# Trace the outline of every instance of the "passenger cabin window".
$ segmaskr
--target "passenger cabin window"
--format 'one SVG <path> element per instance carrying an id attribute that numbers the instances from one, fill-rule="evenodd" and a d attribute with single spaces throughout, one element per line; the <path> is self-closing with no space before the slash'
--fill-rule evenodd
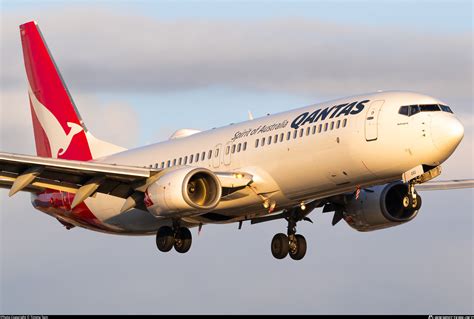
<path id="1" fill-rule="evenodd" d="M 263 137 L 262 140 L 261 146 L 263 147 L 265 144 L 265 137 Z"/>
<path id="2" fill-rule="evenodd" d="M 297 136 L 298 131 L 296 130 L 294 130 L 293 137 L 294 140 L 295 138 L 296 140 Z"/>
<path id="3" fill-rule="evenodd" d="M 317 127 L 315 124 L 312 128 L 312 134 L 314 135 L 316 133 L 316 129 Z"/>
<path id="4" fill-rule="evenodd" d="M 256 139 L 255 142 L 255 147 L 256 149 L 259 145 L 259 139 Z"/>
<path id="5" fill-rule="evenodd" d="M 201 160 L 205 160 L 205 152 L 202 152 L 201 156 Z"/>
<path id="6" fill-rule="evenodd" d="M 303 137 L 304 132 L 304 128 L 301 128 L 300 131 L 300 137 Z"/>
<path id="7" fill-rule="evenodd" d="M 167 162 L 167 167 L 170 167 L 171 166 L 171 162 L 169 159 Z"/>
<path id="8" fill-rule="evenodd" d="M 208 155 L 208 159 L 211 159 L 212 155 L 212 150 L 209 150 Z"/>
<path id="9" fill-rule="evenodd" d="M 342 126 L 345 127 L 346 127 L 347 123 L 347 119 L 344 119 L 343 122 Z"/>
<path id="10" fill-rule="evenodd" d="M 178 159 L 173 159 L 173 166 L 176 166 L 177 160 Z"/>
<path id="11" fill-rule="evenodd" d="M 179 158 L 179 164 L 177 165 L 182 165 L 182 158 Z"/>
<path id="12" fill-rule="evenodd" d="M 269 136 L 267 142 L 267 143 L 269 146 L 272 142 L 272 136 Z"/>
<path id="13" fill-rule="evenodd" d="M 322 129 L 322 124 L 319 124 L 318 131 L 318 133 L 321 133 Z"/>
<path id="14" fill-rule="evenodd" d="M 237 152 L 240 152 L 241 150 L 241 144 L 240 142 L 237 146 Z"/>
<path id="15" fill-rule="evenodd" d="M 243 151 L 246 151 L 247 146 L 247 142 L 244 142 L 243 147 Z"/>
<path id="16" fill-rule="evenodd" d="M 165 166 L 165 162 L 161 162 L 161 168 L 164 168 Z"/>
<path id="17" fill-rule="evenodd" d="M 194 154 L 190 155 L 190 160 L 189 158 L 190 163 L 193 163 L 193 159 L 194 155 L 192 155 Z"/>
<path id="18" fill-rule="evenodd" d="M 186 155 L 184 158 L 184 165 L 188 164 L 187 163 L 188 158 Z"/>
<path id="19" fill-rule="evenodd" d="M 234 143 L 232 146 L 232 154 L 234 154 L 236 149 L 236 145 Z"/>
<path id="20" fill-rule="evenodd" d="M 336 129 L 339 129 L 340 127 L 341 122 L 340 124 L 340 122 L 342 121 L 338 120 L 337 122 Z"/>
<path id="21" fill-rule="evenodd" d="M 281 133 L 280 136 L 280 142 L 283 142 L 284 138 L 284 133 Z"/>
<path id="22" fill-rule="evenodd" d="M 334 128 L 334 121 L 332 121 L 330 125 L 330 130 L 333 130 Z"/>

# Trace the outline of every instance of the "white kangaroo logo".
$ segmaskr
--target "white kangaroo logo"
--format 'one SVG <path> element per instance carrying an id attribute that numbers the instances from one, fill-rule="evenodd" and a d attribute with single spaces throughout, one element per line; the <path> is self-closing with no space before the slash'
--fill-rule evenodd
<path id="1" fill-rule="evenodd" d="M 74 136 L 82 131 L 83 127 L 75 123 L 71 122 L 66 123 L 70 130 L 69 134 L 66 134 L 62 126 L 52 112 L 38 101 L 30 86 L 29 93 L 33 108 L 40 123 L 48 138 L 51 149 L 52 157 L 55 158 L 62 155 L 67 151 Z"/>

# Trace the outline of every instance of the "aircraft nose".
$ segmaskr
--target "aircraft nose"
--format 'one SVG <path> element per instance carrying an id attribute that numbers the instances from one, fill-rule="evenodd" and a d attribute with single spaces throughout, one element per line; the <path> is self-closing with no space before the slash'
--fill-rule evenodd
<path id="1" fill-rule="evenodd" d="M 451 154 L 455 149 L 461 141 L 464 135 L 464 128 L 461 122 L 454 117 L 437 116 L 433 116 L 431 124 L 431 130 L 433 142 L 437 149 L 447 156 L 451 155 Z"/>

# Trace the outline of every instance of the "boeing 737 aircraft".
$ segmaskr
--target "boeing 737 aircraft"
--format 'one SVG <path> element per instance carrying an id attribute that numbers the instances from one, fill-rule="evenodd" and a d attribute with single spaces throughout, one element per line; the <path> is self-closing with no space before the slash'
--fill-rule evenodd
<path id="1" fill-rule="evenodd" d="M 473 187 L 473 180 L 431 181 L 441 173 L 441 164 L 449 158 L 463 138 L 464 129 L 447 104 L 435 98 L 418 93 L 394 91 L 373 93 L 339 99 L 202 132 L 189 129 L 179 129 L 166 141 L 129 150 L 97 139 L 89 131 L 80 116 L 35 22 L 29 22 L 19 26 L 29 90 L 29 96 L 37 156 L 0 153 L 0 186 L 9 189 L 10 197 L 20 191 L 31 192 L 33 207 L 55 218 L 68 229 L 79 227 L 112 234 L 135 235 L 155 235 L 158 249 L 166 253 L 173 248 L 180 253 L 186 253 L 191 247 L 192 237 L 189 229 L 207 224 L 242 223 L 249 220 L 252 224 L 284 218 L 288 223 L 286 233 L 277 233 L 271 242 L 271 252 L 276 259 L 283 259 L 288 255 L 296 261 L 305 257 L 307 247 L 305 238 L 296 232 L 297 222 L 310 220 L 308 216 L 315 208 L 322 208 L 323 213 L 334 212 L 333 225 L 343 220 L 354 229 L 365 232 L 401 225 L 416 218 L 422 204 L 419 191 Z"/>

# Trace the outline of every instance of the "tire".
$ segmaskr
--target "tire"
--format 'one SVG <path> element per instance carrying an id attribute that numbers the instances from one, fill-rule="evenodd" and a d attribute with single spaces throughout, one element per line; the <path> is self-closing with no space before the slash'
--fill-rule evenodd
<path id="1" fill-rule="evenodd" d="M 422 202 L 421 195 L 420 197 L 417 193 L 417 202 L 415 207 L 413 208 L 417 211 L 421 208 Z"/>
<path id="2" fill-rule="evenodd" d="M 296 235 L 297 247 L 296 253 L 292 254 L 291 250 L 290 253 L 289 251 L 290 257 L 294 260 L 300 260 L 305 256 L 307 248 L 307 245 L 305 237 L 301 235 Z"/>
<path id="3" fill-rule="evenodd" d="M 191 233 L 189 229 L 185 227 L 180 227 L 177 232 L 175 238 L 174 242 L 174 246 L 175 250 L 179 253 L 184 253 L 188 252 L 191 246 L 192 242 L 192 237 Z"/>
<path id="4" fill-rule="evenodd" d="M 173 231 L 171 227 L 167 226 L 162 226 L 164 227 L 160 227 L 157 233 L 156 240 L 156 244 L 158 249 L 163 252 L 167 252 L 171 250 L 175 241 Z"/>
<path id="5" fill-rule="evenodd" d="M 273 238 L 271 244 L 271 251 L 273 256 L 277 259 L 281 259 L 285 258 L 288 254 L 289 250 L 289 242 L 288 238 L 285 234 L 281 233 L 277 233 Z"/>

